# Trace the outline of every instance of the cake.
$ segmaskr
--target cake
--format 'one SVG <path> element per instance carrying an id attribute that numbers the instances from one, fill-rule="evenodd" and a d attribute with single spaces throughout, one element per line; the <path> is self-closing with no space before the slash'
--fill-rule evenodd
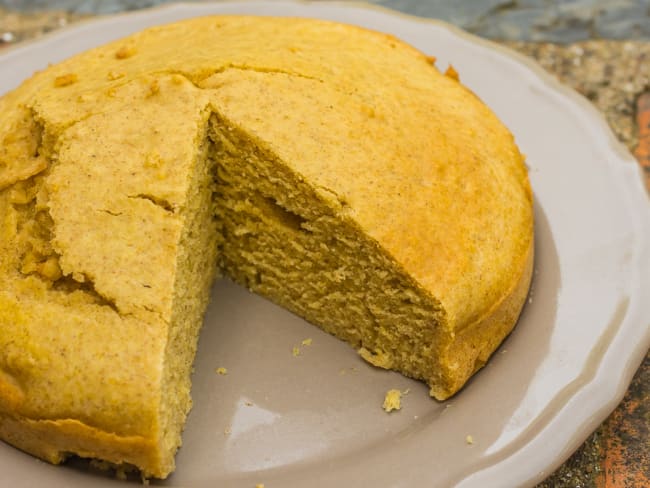
<path id="1" fill-rule="evenodd" d="M 367 362 L 427 382 L 433 397 L 441 401 L 456 393 L 487 360 L 515 324 L 528 292 L 533 258 L 532 195 L 523 159 L 511 134 L 492 111 L 454 77 L 441 74 L 427 56 L 389 35 L 319 20 L 228 16 L 199 18 L 153 28 L 84 53 L 39 72 L 0 99 L 0 353 L 0 439 L 54 464 L 72 454 L 139 468 L 144 476 L 164 478 L 171 472 L 190 402 L 190 372 L 212 280 L 219 273 L 270 299 L 353 346 Z"/>

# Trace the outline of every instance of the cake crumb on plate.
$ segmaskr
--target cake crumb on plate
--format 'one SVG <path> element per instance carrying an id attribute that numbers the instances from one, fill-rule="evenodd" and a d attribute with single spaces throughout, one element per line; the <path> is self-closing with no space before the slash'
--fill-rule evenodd
<path id="1" fill-rule="evenodd" d="M 387 391 L 383 404 L 383 408 L 386 412 L 390 412 L 394 410 L 401 410 L 401 400 L 402 392 L 396 389 L 392 389 Z"/>

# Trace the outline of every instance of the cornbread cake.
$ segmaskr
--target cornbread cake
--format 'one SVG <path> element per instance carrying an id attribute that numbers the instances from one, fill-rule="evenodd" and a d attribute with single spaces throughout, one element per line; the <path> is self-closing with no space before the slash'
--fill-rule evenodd
<path id="1" fill-rule="evenodd" d="M 523 161 L 511 134 L 484 104 L 452 76 L 441 75 L 424 54 L 390 36 L 346 25 L 307 19 L 239 17 L 208 17 L 152 28 L 49 67 L 0 99 L 0 342 L 0 439 L 55 464 L 72 454 L 139 468 L 145 476 L 164 478 L 174 469 L 174 457 L 190 405 L 190 374 L 202 317 L 215 274 L 222 273 L 351 344 L 367 362 L 425 381 L 437 400 L 453 396 L 484 363 L 515 324 L 530 282 L 533 253 L 532 195 Z"/>

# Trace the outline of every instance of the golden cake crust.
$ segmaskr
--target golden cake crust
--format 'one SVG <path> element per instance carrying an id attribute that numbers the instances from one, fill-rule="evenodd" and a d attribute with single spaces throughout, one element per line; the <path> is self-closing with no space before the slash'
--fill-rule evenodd
<path id="1" fill-rule="evenodd" d="M 514 326 L 529 288 L 533 258 L 533 222 L 532 195 L 524 162 L 509 132 L 486 106 L 455 79 L 440 74 L 425 55 L 390 36 L 354 27 L 315 20 L 244 17 L 207 17 L 154 28 L 79 55 L 36 74 L 16 90 L 0 98 L 0 354 L 0 438 L 51 462 L 59 462 L 63 451 L 137 465 L 147 474 L 164 478 L 173 467 L 173 461 L 159 457 L 161 379 L 169 324 L 172 319 L 179 248 L 189 187 L 189 165 L 199 154 L 210 113 L 216 113 L 307 182 L 335 215 L 367 237 L 442 308 L 447 342 L 439 358 L 447 382 L 431 391 L 440 400 L 456 392 L 484 362 Z M 76 356 L 69 334 L 57 324 L 63 320 L 84 326 L 86 351 Z M 125 405 L 126 427 L 110 416 L 110 403 Z M 112 364 L 137 364 L 137 379 L 109 368 Z M 42 223 L 25 226 L 20 219 L 23 211 Z M 64 276 L 74 289 L 52 284 Z M 39 195 L 30 195 L 30 182 L 38 181 Z M 65 393 L 74 387 L 83 404 Z M 28 353 L 19 358 L 14 346 L 18 344 Z"/>

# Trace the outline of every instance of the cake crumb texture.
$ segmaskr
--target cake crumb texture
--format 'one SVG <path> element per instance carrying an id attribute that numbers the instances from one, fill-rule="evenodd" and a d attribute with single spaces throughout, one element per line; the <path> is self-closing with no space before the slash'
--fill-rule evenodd
<path id="1" fill-rule="evenodd" d="M 401 402 L 402 392 L 397 389 L 391 389 L 386 392 L 383 404 L 383 409 L 388 413 L 394 410 L 401 410 Z"/>

